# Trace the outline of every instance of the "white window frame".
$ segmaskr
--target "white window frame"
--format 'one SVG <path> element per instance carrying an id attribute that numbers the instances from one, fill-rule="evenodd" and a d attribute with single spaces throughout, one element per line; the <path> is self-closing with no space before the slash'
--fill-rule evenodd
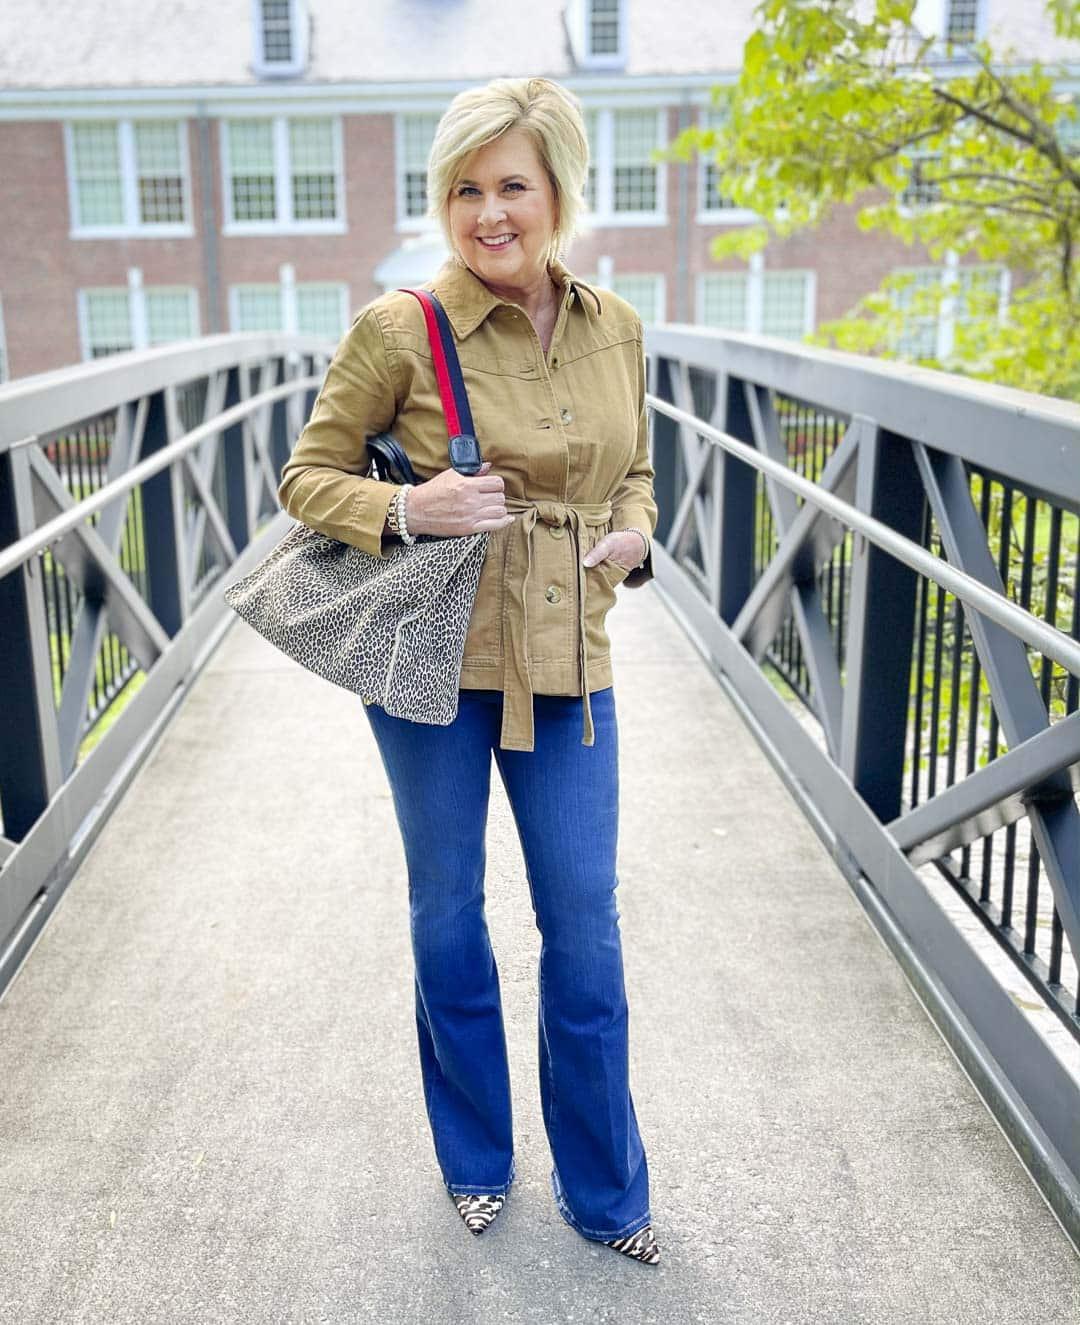
<path id="1" fill-rule="evenodd" d="M 192 338 L 201 336 L 199 313 L 198 292 L 194 287 L 178 285 L 143 286 L 141 269 L 133 268 L 128 271 L 127 285 L 91 286 L 78 289 L 76 296 L 77 323 L 80 351 L 83 361 L 90 361 L 92 357 L 89 333 L 88 296 L 99 293 L 109 294 L 126 293 L 128 300 L 128 314 L 132 345 L 132 350 L 161 349 L 162 345 L 150 347 L 149 326 L 146 299 L 150 293 L 186 291 L 191 309 Z"/>
<path id="2" fill-rule="evenodd" d="M 749 224 L 757 219 L 757 215 L 753 210 L 744 208 L 721 208 L 709 205 L 715 196 L 711 190 L 707 190 L 706 178 L 709 159 L 705 153 L 699 152 L 697 164 L 697 213 L 695 217 L 695 223 L 703 225 L 717 225 L 724 226 Z M 698 126 L 704 128 L 708 114 L 712 107 L 700 107 L 698 117 Z"/>
<path id="3" fill-rule="evenodd" d="M 251 0 L 251 16 L 253 40 L 252 70 L 260 78 L 294 77 L 304 72 L 309 59 L 309 26 L 306 0 L 289 0 L 289 18 L 293 57 L 290 62 L 266 60 L 261 0 Z"/>
<path id="4" fill-rule="evenodd" d="M 287 262 L 279 270 L 277 281 L 246 281 L 233 284 L 228 287 L 227 297 L 230 331 L 239 332 L 239 306 L 240 290 L 249 287 L 275 288 L 278 292 L 282 334 L 299 334 L 297 290 L 309 286 L 338 286 L 341 303 L 341 326 L 346 330 L 349 322 L 350 294 L 348 283 L 331 280 L 315 280 L 297 283 L 295 277 L 295 268 Z"/>
<path id="5" fill-rule="evenodd" d="M 343 235 L 347 229 L 344 170 L 342 116 L 320 114 L 290 115 L 237 115 L 222 117 L 219 121 L 223 216 L 222 235 L 227 236 L 249 236 L 326 234 Z M 296 221 L 292 217 L 291 180 L 289 146 L 289 122 L 304 119 L 331 120 L 335 177 L 335 194 L 338 214 L 334 219 Z M 235 220 L 233 213 L 228 123 L 232 120 L 268 119 L 272 126 L 275 211 L 279 214 L 272 220 Z"/>
<path id="6" fill-rule="evenodd" d="M 0 384 L 10 380 L 10 363 L 8 358 L 2 299 L 0 296 Z"/>
<path id="7" fill-rule="evenodd" d="M 405 163 L 405 119 L 411 116 L 437 114 L 436 111 L 417 111 L 399 112 L 394 118 L 395 201 L 396 229 L 398 233 L 419 233 L 429 231 L 434 224 L 427 216 L 411 217 L 406 214 Z"/>
<path id="8" fill-rule="evenodd" d="M 596 209 L 589 218 L 595 227 L 613 228 L 667 225 L 667 192 L 668 162 L 655 163 L 657 171 L 657 208 L 653 211 L 614 211 L 614 114 L 618 111 L 653 111 L 657 118 L 657 147 L 665 143 L 667 107 L 621 104 L 617 107 L 585 107 L 597 115 L 597 136 L 593 163 L 596 169 Z"/>
<path id="9" fill-rule="evenodd" d="M 76 185 L 74 125 L 80 121 L 69 120 L 64 122 L 64 147 L 70 222 L 69 239 L 125 238 L 132 237 L 188 238 L 193 236 L 191 184 L 187 121 L 181 118 L 148 115 L 121 119 L 108 116 L 85 116 L 83 122 L 110 122 L 116 126 L 118 137 L 122 204 L 124 219 L 123 223 L 106 225 L 82 225 L 78 215 L 78 193 Z M 139 216 L 137 160 L 134 123 L 144 121 L 173 121 L 177 127 L 180 163 L 184 220 L 180 222 L 140 222 Z"/>
<path id="10" fill-rule="evenodd" d="M 624 69 L 627 61 L 628 0 L 618 0 L 618 47 L 616 52 L 594 54 L 590 48 L 592 0 L 569 0 L 566 10 L 567 29 L 576 63 L 580 68 L 602 70 Z"/>
<path id="11" fill-rule="evenodd" d="M 708 326 L 704 321 L 707 281 L 712 276 L 744 275 L 747 281 L 746 296 L 747 320 L 746 333 L 775 336 L 763 331 L 764 297 L 765 280 L 768 275 L 787 276 L 799 275 L 805 278 L 803 321 L 803 336 L 812 333 L 815 323 L 817 272 L 809 268 L 765 268 L 762 255 L 756 252 L 750 260 L 746 269 L 698 273 L 695 283 L 695 324 Z M 724 334 L 743 334 L 729 331 Z M 710 326 L 711 330 L 725 331 Z"/>

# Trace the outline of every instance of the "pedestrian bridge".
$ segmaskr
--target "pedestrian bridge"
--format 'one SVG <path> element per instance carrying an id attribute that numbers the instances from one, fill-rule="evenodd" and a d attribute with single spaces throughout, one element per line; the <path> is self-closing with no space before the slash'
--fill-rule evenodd
<path id="1" fill-rule="evenodd" d="M 219 592 L 282 537 L 275 476 L 316 392 L 331 347 L 292 337 L 227 337 L 120 357 L 0 388 L 0 658 L 8 699 L 0 713 L 0 1190 L 0 1319 L 23 1321 L 855 1321 L 1075 1321 L 1080 1311 L 1080 987 L 1080 781 L 1080 409 L 952 378 L 756 338 L 666 326 L 648 333 L 657 498 L 656 581 L 621 595 L 611 615 L 621 768 L 620 903 L 631 1022 L 632 1088 L 649 1159 L 662 1265 L 652 1272 L 579 1239 L 554 1210 L 536 1080 L 536 964 L 539 950 L 516 832 L 496 777 L 489 834 L 488 913 L 502 980 L 515 1098 L 518 1175 L 506 1212 L 483 1240 L 468 1237 L 441 1186 L 419 1094 L 404 862 L 384 773 L 358 701 L 296 667 L 232 617 Z"/>

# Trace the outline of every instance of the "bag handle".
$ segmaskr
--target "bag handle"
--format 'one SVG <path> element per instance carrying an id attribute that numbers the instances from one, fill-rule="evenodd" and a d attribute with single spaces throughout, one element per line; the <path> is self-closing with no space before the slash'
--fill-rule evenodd
<path id="1" fill-rule="evenodd" d="M 457 471 L 466 475 L 476 475 L 483 462 L 475 432 L 470 406 L 450 323 L 442 304 L 433 292 L 418 288 L 398 287 L 401 292 L 410 293 L 419 300 L 423 310 L 448 432 L 448 444 L 451 464 Z"/>

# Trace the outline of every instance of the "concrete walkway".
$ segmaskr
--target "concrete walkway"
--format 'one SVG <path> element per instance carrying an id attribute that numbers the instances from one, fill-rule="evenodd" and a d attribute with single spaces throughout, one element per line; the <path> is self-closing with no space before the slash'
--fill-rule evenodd
<path id="1" fill-rule="evenodd" d="M 1080 1318 L 1080 1262 L 784 788 L 651 587 L 622 593 L 613 615 L 622 772 L 620 903 L 631 1018 L 632 1088 L 652 1175 L 652 1212 L 665 1259 L 654 1271 L 579 1238 L 555 1211 L 537 1090 L 535 978 L 538 946 L 516 833 L 496 774 L 489 834 L 489 919 L 501 974 L 515 1096 L 518 1178 L 499 1223 L 481 1239 L 468 1234 L 441 1186 L 419 1088 L 403 856 L 384 775 L 359 702 L 296 668 L 237 623 L 83 865 L 56 917 L 0 1008 L 0 1322 L 559 1322 L 936 1323 L 1072 1322 Z"/>

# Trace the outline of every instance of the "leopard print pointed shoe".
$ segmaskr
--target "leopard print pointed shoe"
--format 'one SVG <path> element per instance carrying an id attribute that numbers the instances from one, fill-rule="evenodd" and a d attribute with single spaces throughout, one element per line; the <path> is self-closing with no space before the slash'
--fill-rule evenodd
<path id="1" fill-rule="evenodd" d="M 651 1226 L 648 1225 L 634 1233 L 624 1237 L 606 1241 L 605 1244 L 630 1257 L 650 1265 L 656 1265 L 660 1259 L 660 1249 Z"/>
<path id="2" fill-rule="evenodd" d="M 475 1235 L 483 1233 L 494 1221 L 505 1203 L 505 1194 L 452 1194 L 452 1198 L 457 1209 L 469 1230 Z"/>

